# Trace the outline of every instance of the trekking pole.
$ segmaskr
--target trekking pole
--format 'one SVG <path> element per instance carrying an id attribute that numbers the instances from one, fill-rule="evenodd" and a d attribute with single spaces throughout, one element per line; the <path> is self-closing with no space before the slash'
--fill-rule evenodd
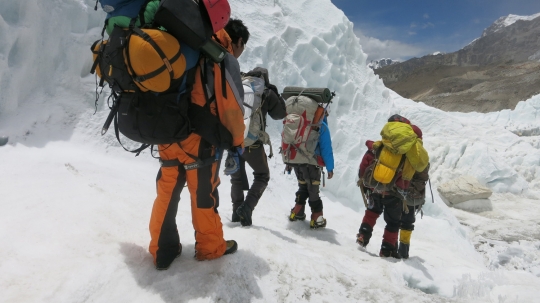
<path id="1" fill-rule="evenodd" d="M 324 188 L 325 186 L 325 174 L 324 170 L 321 169 L 322 173 L 322 182 Z"/>
<path id="2" fill-rule="evenodd" d="M 365 187 L 364 187 L 362 179 L 360 179 L 360 183 L 359 187 L 361 191 L 361 193 L 365 207 L 367 208 L 365 209 L 368 209 L 368 205 L 367 200 L 365 194 Z"/>
<path id="3" fill-rule="evenodd" d="M 430 188 L 430 190 L 432 198 L 432 203 L 434 203 L 434 199 L 430 180 L 429 178 L 428 180 Z"/>

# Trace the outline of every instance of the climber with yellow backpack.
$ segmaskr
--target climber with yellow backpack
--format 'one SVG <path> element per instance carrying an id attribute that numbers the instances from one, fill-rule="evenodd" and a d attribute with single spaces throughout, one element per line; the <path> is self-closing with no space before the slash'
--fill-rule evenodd
<path id="1" fill-rule="evenodd" d="M 357 237 L 357 243 L 364 248 L 369 242 L 377 219 L 383 212 L 386 225 L 379 255 L 383 257 L 401 258 L 398 252 L 398 235 L 404 202 L 411 181 L 416 172 L 423 172 L 429 164 L 429 157 L 427 152 L 424 148 L 421 140 L 409 120 L 398 115 L 392 115 L 381 131 L 382 140 L 378 141 L 366 141 L 367 150 L 360 164 L 358 185 L 366 205 L 366 210 Z"/>
<path id="2" fill-rule="evenodd" d="M 224 240 L 221 219 L 218 212 L 219 198 L 217 188 L 220 183 L 219 166 L 224 149 L 236 150 L 243 147 L 244 132 L 243 113 L 243 90 L 238 61 L 215 37 L 215 33 L 223 29 L 229 20 L 231 11 L 227 0 L 97 0 L 107 15 L 102 36 L 91 48 L 94 55 L 93 71 L 100 77 L 99 86 L 109 85 L 111 92 L 111 110 L 102 129 L 103 135 L 113 121 L 116 137 L 120 142 L 120 134 L 143 145 L 132 151 L 138 154 L 148 146 L 157 145 L 161 165 L 156 180 L 157 197 L 154 201 L 149 227 L 151 236 L 149 250 L 153 258 L 156 269 L 162 270 L 167 269 L 182 250 L 176 222 L 176 216 L 181 192 L 186 184 L 191 196 L 191 219 L 195 232 L 195 259 L 200 260 L 211 260 L 237 251 L 237 243 L 233 240 Z M 105 30 L 109 35 L 105 40 Z"/>

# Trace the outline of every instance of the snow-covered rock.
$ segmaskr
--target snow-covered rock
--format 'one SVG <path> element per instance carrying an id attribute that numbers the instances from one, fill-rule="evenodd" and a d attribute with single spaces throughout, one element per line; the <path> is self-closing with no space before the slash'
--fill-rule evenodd
<path id="1" fill-rule="evenodd" d="M 492 211 L 493 207 L 492 203 L 490 199 L 472 199 L 474 200 L 469 200 L 461 203 L 455 204 L 452 206 L 455 208 L 470 212 L 477 213 L 487 211 Z"/>
<path id="2" fill-rule="evenodd" d="M 477 200 L 483 200 L 487 199 L 492 195 L 492 191 L 488 188 L 480 183 L 474 176 L 463 176 L 459 178 L 454 179 L 439 186 L 438 190 L 445 203 L 449 206 L 455 206 L 468 201 Z M 464 208 L 476 208 L 475 204 L 481 205 L 485 205 L 485 203 L 472 201 L 465 205 Z"/>
<path id="3" fill-rule="evenodd" d="M 535 19 L 535 18 L 540 17 L 540 13 L 539 13 L 528 16 L 523 16 L 510 14 L 507 16 L 503 16 L 498 19 L 491 25 L 487 28 L 486 28 L 482 34 L 482 38 L 488 35 L 496 32 L 502 29 L 515 23 L 516 21 L 521 20 L 529 21 Z"/>

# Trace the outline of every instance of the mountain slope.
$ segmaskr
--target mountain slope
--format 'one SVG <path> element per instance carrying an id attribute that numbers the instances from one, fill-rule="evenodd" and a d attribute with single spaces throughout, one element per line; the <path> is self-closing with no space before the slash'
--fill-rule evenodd
<path id="1" fill-rule="evenodd" d="M 514 108 L 519 101 L 540 93 L 540 74 L 537 54 L 540 49 L 540 16 L 531 20 L 521 19 L 504 26 L 499 25 L 485 31 L 483 36 L 457 52 L 441 55 L 430 55 L 420 58 L 414 58 L 398 64 L 384 67 L 375 71 L 383 80 L 386 86 L 403 96 L 444 110 L 468 112 L 470 111 L 487 112 Z M 507 18 L 497 24 L 503 24 Z"/>

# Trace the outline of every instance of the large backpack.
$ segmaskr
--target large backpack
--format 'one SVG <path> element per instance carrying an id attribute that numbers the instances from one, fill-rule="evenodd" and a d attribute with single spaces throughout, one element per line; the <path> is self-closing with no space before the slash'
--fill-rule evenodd
<path id="1" fill-rule="evenodd" d="M 228 131 L 210 111 L 208 107 L 201 107 L 191 103 L 191 92 L 195 82 L 196 68 L 206 69 L 207 56 L 189 46 L 188 39 L 200 35 L 197 42 L 211 40 L 211 28 L 204 16 L 204 5 L 199 6 L 196 2 L 189 0 L 162 0 L 153 21 L 167 20 L 176 16 L 168 8 L 179 4 L 183 9 L 182 14 L 190 14 L 191 22 L 196 24 L 195 34 L 179 37 L 157 28 L 151 24 L 144 24 L 144 29 L 135 26 L 152 0 L 99 0 L 103 6 L 117 4 L 117 11 L 130 11 L 131 20 L 127 29 L 116 25 L 106 41 L 103 36 L 91 47 L 95 60 L 91 72 L 96 72 L 100 78 L 99 86 L 104 86 L 105 81 L 111 88 L 111 111 L 102 129 L 103 136 L 113 120 L 117 140 L 120 141 L 119 132 L 133 141 L 142 143 L 141 147 L 132 151 L 138 153 L 150 145 L 159 144 L 172 144 L 186 139 L 192 132 L 196 132 L 213 145 L 218 147 L 227 148 L 232 147 L 232 135 Z M 134 6 L 138 6 L 139 13 L 133 16 Z M 212 74 L 204 72 L 206 78 Z M 110 12 L 107 18 L 114 16 Z"/>
<path id="2" fill-rule="evenodd" d="M 421 172 L 426 168 L 429 162 L 429 157 L 422 145 L 422 141 L 416 135 L 410 124 L 399 122 L 387 122 L 381 131 L 382 140 L 373 143 L 373 148 L 375 155 L 374 159 L 366 169 L 362 178 L 365 187 L 371 188 L 376 193 L 394 192 L 407 189 L 406 188 L 396 188 L 396 182 L 399 177 L 405 181 L 410 181 L 416 172 Z"/>
<path id="3" fill-rule="evenodd" d="M 364 186 L 371 189 L 373 192 L 380 193 L 386 193 L 395 191 L 395 182 L 402 172 L 406 157 L 404 154 L 396 154 L 392 152 L 382 144 L 376 144 L 381 142 L 374 142 L 374 152 L 375 156 L 373 160 L 364 171 L 363 180 Z"/>
<path id="4" fill-rule="evenodd" d="M 315 152 L 319 139 L 320 126 L 324 116 L 324 108 L 312 98 L 301 94 L 289 97 L 285 102 L 287 114 L 283 121 L 282 142 L 280 154 L 282 154 L 283 162 L 287 164 L 308 164 L 320 166 L 325 165 L 316 158 Z"/>
<path id="5" fill-rule="evenodd" d="M 245 125 L 244 140 L 244 146 L 247 147 L 259 140 L 264 141 L 270 141 L 265 139 L 269 139 L 268 135 L 265 131 L 265 127 L 262 114 L 262 106 L 265 99 L 264 97 L 265 93 L 265 83 L 263 78 L 249 76 L 245 76 L 242 78 L 242 82 L 244 89 L 244 99 L 243 103 L 244 107 L 244 121 Z M 262 142 L 267 144 L 269 142 Z"/>

